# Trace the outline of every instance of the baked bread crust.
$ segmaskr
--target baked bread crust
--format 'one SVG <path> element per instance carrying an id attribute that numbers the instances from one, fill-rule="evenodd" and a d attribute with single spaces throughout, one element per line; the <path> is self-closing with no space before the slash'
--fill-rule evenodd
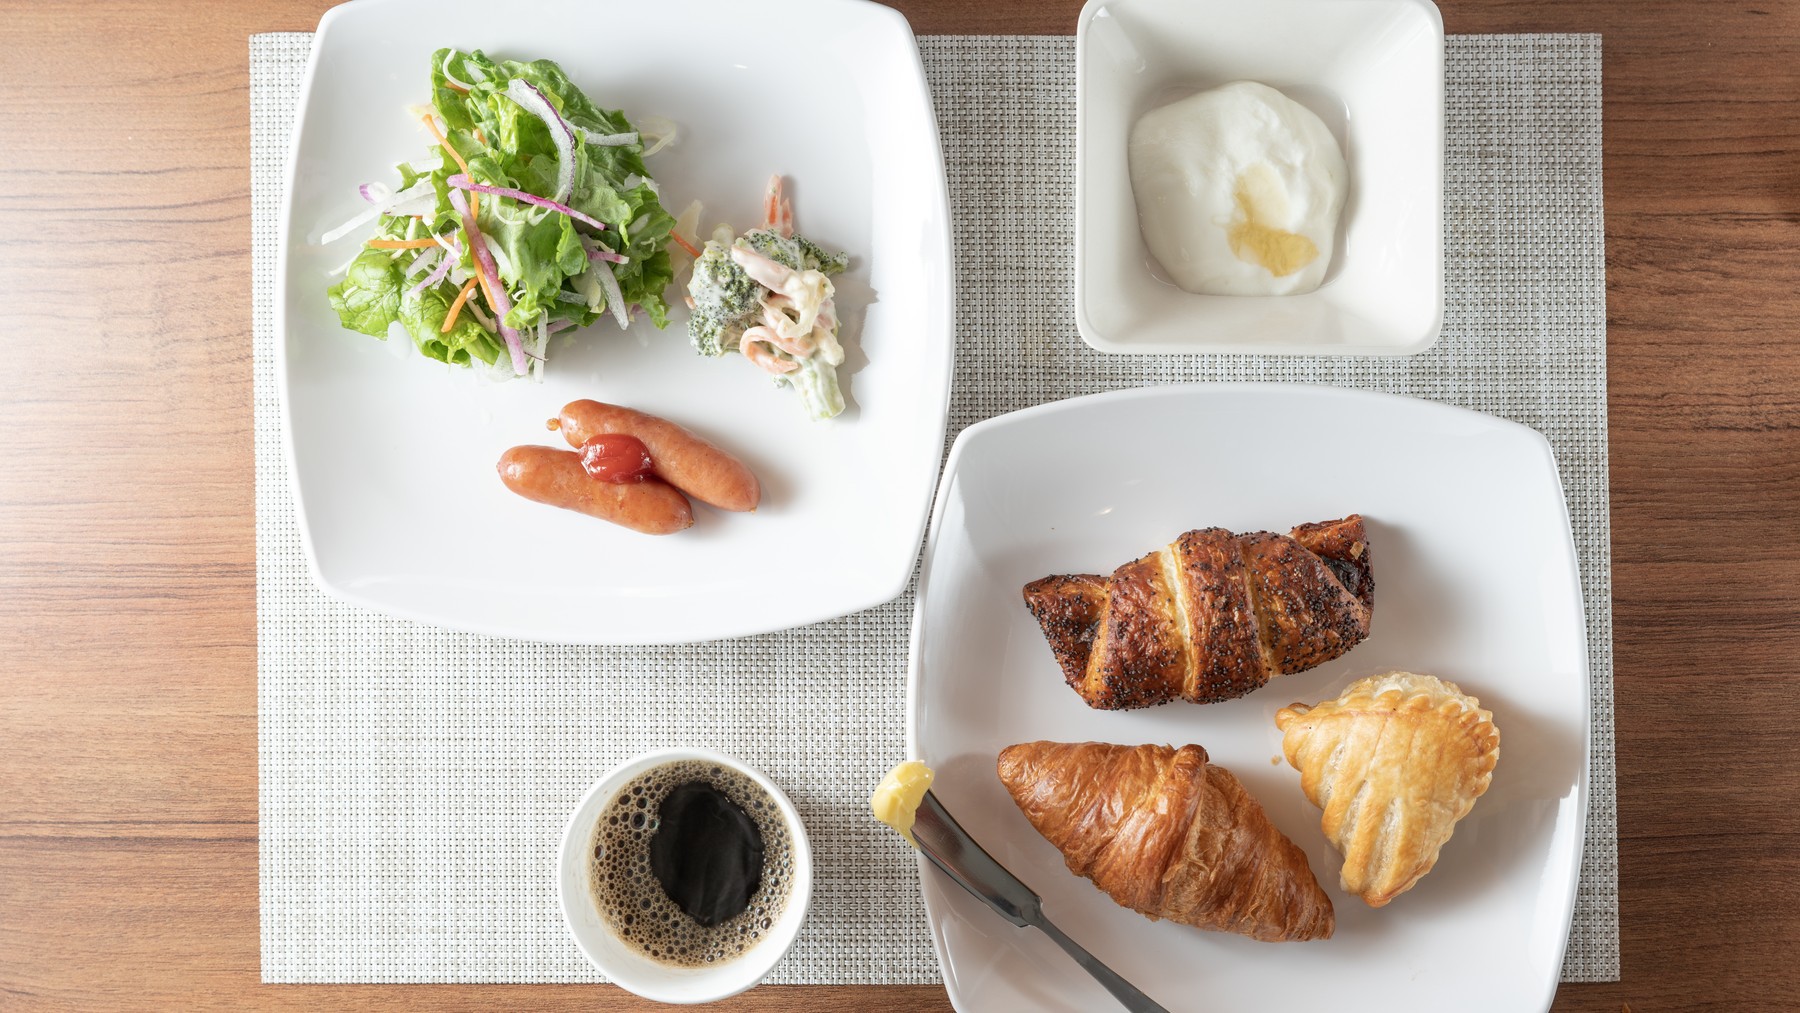
<path id="1" fill-rule="evenodd" d="M 1368 636 L 1374 601 L 1372 565 L 1362 517 L 1353 514 L 1340 520 L 1301 525 L 1285 536 L 1266 532 L 1236 534 L 1218 527 L 1185 532 L 1170 545 L 1119 567 L 1108 577 L 1092 574 L 1053 575 L 1028 583 L 1023 590 L 1024 603 L 1037 620 L 1068 683 L 1093 708 L 1126 710 L 1180 699 L 1205 704 L 1243 696 L 1279 675 L 1302 671 L 1343 655 Z"/>
<path id="2" fill-rule="evenodd" d="M 1344 857 L 1340 885 L 1373 907 L 1384 906 L 1430 871 L 1455 828 L 1489 786 L 1499 757 L 1499 731 L 1479 701 L 1435 676 L 1392 671 L 1355 682 L 1336 699 L 1309 706 L 1297 703 L 1276 712 L 1287 762 L 1300 772 L 1305 795 L 1322 810 L 1321 826 L 1328 839 Z"/>
<path id="3" fill-rule="evenodd" d="M 1118 903 L 1155 919 L 1163 918 L 1206 929 L 1239 933 L 1265 942 L 1329 938 L 1336 924 L 1330 900 L 1318 885 L 1303 852 L 1270 823 L 1261 806 L 1228 770 L 1212 764 L 1200 746 L 1124 745 L 1038 741 L 1009 746 L 1000 753 L 997 766 L 1000 778 L 1032 826 L 1061 851 L 1070 870 L 1087 878 Z"/>

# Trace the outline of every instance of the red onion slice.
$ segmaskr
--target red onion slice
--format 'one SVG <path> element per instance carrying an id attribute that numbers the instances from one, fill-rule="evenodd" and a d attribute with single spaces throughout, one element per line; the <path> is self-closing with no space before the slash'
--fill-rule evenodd
<path id="1" fill-rule="evenodd" d="M 608 308 L 621 329 L 627 329 L 630 323 L 628 310 L 625 306 L 621 289 L 609 263 L 602 259 L 592 259 L 590 265 L 590 271 L 596 276 L 605 295 Z"/>
<path id="2" fill-rule="evenodd" d="M 407 189 L 391 195 L 381 202 L 372 205 L 337 227 L 323 234 L 317 242 L 321 245 L 332 243 L 396 206 L 432 192 L 432 185 L 430 179 L 422 179 Z"/>
<path id="3" fill-rule="evenodd" d="M 496 305 L 492 307 L 500 333 L 507 344 L 515 374 L 524 375 L 528 369 L 522 341 L 517 331 L 504 321 L 512 307 L 509 296 L 466 199 L 459 190 L 451 189 L 448 195 L 453 206 L 461 216 L 478 271 L 482 276 Z"/>
<path id="4" fill-rule="evenodd" d="M 459 173 L 448 177 L 446 181 L 449 186 L 457 189 L 508 197 L 519 201 L 559 212 L 600 230 L 605 230 L 609 227 L 604 223 L 557 201 L 537 196 L 524 191 L 511 188 L 497 187 L 473 182 L 467 175 Z"/>
<path id="5" fill-rule="evenodd" d="M 410 280 L 422 270 L 434 266 L 438 257 L 442 256 L 442 249 L 434 246 L 423 250 L 413 259 L 403 274 L 403 280 Z"/>
<path id="6" fill-rule="evenodd" d="M 598 245 L 585 236 L 579 236 L 580 241 L 590 257 L 589 275 L 597 281 L 605 297 L 607 306 L 622 330 L 629 328 L 629 314 L 624 304 L 622 292 L 610 265 L 608 257 L 600 255 Z"/>
<path id="7" fill-rule="evenodd" d="M 434 270 L 406 293 L 408 298 L 414 297 L 424 290 L 435 286 L 441 282 L 451 269 L 455 262 L 456 258 L 442 251 L 435 251 L 441 254 L 440 261 Z"/>
<path id="8" fill-rule="evenodd" d="M 588 255 L 591 260 L 620 264 L 630 263 L 629 258 L 596 244 L 587 250 Z"/>
<path id="9" fill-rule="evenodd" d="M 568 200 L 573 190 L 575 171 L 574 130 L 560 115 L 542 92 L 521 78 L 513 78 L 508 84 L 507 94 L 517 103 L 540 118 L 546 124 L 557 151 L 558 165 L 557 187 L 552 199 L 558 203 Z"/>

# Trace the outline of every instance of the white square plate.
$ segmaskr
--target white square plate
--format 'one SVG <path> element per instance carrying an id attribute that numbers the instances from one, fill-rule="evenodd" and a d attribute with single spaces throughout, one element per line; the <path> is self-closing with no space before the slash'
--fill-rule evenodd
<path id="1" fill-rule="evenodd" d="M 472 0 L 365 0 L 332 9 L 321 22 L 297 116 L 278 287 L 278 366 L 296 502 L 314 576 L 331 594 L 390 613 L 477 632 L 569 643 L 669 643 L 744 635 L 801 625 L 875 605 L 901 592 L 911 573 L 940 458 L 951 369 L 952 299 L 947 197 L 934 117 L 913 35 L 898 12 L 859 0 L 672 0 L 658 4 L 548 0 L 498 7 Z M 763 188 L 772 171 L 787 176 L 801 232 L 853 258 L 838 287 L 848 359 L 841 372 L 850 408 L 835 421 L 816 423 L 741 356 L 706 360 L 690 348 L 677 289 L 672 325 L 660 333 L 641 320 L 626 334 L 608 320 L 554 340 L 545 383 L 490 384 L 340 328 L 326 301 L 327 273 L 354 253 L 354 239 L 319 248 L 309 241 L 358 210 L 358 183 L 393 180 L 393 164 L 426 156 L 432 142 L 406 108 L 428 100 L 429 55 L 440 46 L 479 48 L 498 59 L 555 59 L 598 105 L 676 121 L 681 139 L 649 161 L 672 214 L 696 197 L 706 203 L 705 223 L 760 224 Z M 629 405 L 679 422 L 743 457 L 764 483 L 764 505 L 753 515 L 728 515 L 698 505 L 693 529 L 660 539 L 520 499 L 500 485 L 494 462 L 512 444 L 561 444 L 543 425 L 567 401 L 585 397 Z M 810 80 L 833 84 L 806 92 L 807 129 L 771 126 L 771 98 L 790 82 L 800 52 Z"/>
<path id="2" fill-rule="evenodd" d="M 1421 352 L 1436 341 L 1441 326 L 1443 282 L 1444 33 L 1439 12 L 1429 0 L 1088 0 L 1077 28 L 1076 322 L 1085 341 L 1099 351 L 1144 354 L 1239 352 L 1256 354 L 1399 355 Z M 1321 117 L 1343 148 L 1350 182 L 1333 261 L 1319 290 L 1304 295 L 1259 297 L 1202 295 L 1185 292 L 1168 279 L 1142 240 L 1128 168 L 1127 143 L 1130 128 L 1143 113 L 1181 97 L 1240 79 L 1274 86 Z"/>
<path id="3" fill-rule="evenodd" d="M 1171 1011 L 1308 1010 L 1439 1013 L 1547 1009 L 1557 985 L 1583 845 L 1589 704 L 1582 596 L 1564 500 L 1550 446 L 1532 429 L 1441 404 L 1364 392 L 1274 385 L 1204 385 L 1107 393 L 1034 408 L 973 425 L 958 437 L 938 490 L 915 615 L 909 691 L 909 751 L 938 770 L 934 792 L 984 847 L 1044 898 L 1045 913 L 1076 940 Z M 1054 573 L 1105 573 L 1197 526 L 1278 531 L 1355 512 L 1367 518 L 1377 592 L 1371 637 L 1339 660 L 1280 679 L 1242 699 L 1206 706 L 1178 703 L 1126 713 L 1091 710 L 1068 688 L 1020 594 L 1025 582 Z M 1243 781 L 1282 832 L 1301 847 L 1336 908 L 1336 935 L 1322 942 L 1273 944 L 1142 918 L 1074 874 L 1017 810 L 994 771 L 1002 747 L 1036 739 L 1201 745 Z M 1503 742 L 1491 788 L 1458 827 L 1434 871 L 1387 907 L 1373 910 L 1338 887 L 1339 860 L 1286 761 L 1272 715 L 1288 703 L 1332 698 L 1353 679 L 1396 668 L 1439 674 L 1491 708 Z M 1098 1010 L 1114 1008 L 1106 994 L 1041 933 L 1012 926 L 936 872 L 921 873 L 933 936 L 951 998 L 959 1010 Z"/>

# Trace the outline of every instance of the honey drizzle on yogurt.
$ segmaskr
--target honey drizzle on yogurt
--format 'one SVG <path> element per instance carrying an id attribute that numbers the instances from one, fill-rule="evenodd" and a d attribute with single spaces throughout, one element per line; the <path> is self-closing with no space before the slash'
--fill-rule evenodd
<path id="1" fill-rule="evenodd" d="M 1306 237 L 1269 224 L 1287 217 L 1287 199 L 1279 179 L 1267 165 L 1258 163 L 1237 176 L 1234 188 L 1234 200 L 1238 212 L 1227 227 L 1227 241 L 1234 255 L 1240 260 L 1263 267 L 1276 277 L 1283 277 L 1305 268 L 1319 256 L 1317 246 Z"/>

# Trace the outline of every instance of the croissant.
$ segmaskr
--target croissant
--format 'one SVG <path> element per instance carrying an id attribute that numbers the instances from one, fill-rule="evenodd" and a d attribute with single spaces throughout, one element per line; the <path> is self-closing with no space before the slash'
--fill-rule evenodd
<path id="1" fill-rule="evenodd" d="M 1190 531 L 1166 547 L 1118 568 L 1110 577 L 1082 574 L 1043 577 L 1024 586 L 1024 603 L 1040 625 L 1068 682 L 1092 708 L 1122 709 L 1152 706 L 1178 698 L 1208 704 L 1245 695 L 1277 675 L 1302 671 L 1343 655 L 1368 636 L 1374 591 L 1370 552 L 1361 516 L 1352 515 L 1340 520 L 1300 525 L 1285 537 L 1264 531 L 1238 535 L 1217 527 Z"/>
<path id="2" fill-rule="evenodd" d="M 997 773 L 1034 828 L 1061 851 L 1070 870 L 1090 880 L 1116 902 L 1154 919 L 1167 919 L 1205 929 L 1234 932 L 1267 942 L 1329 938 L 1335 925 L 1331 902 L 1319 887 L 1302 852 L 1270 823 L 1260 805 L 1228 770 L 1212 764 L 1201 746 L 1124 746 L 1101 743 L 1071 744 L 1039 741 L 1009 746 L 999 754 Z"/>
<path id="3" fill-rule="evenodd" d="M 1344 858 L 1340 885 L 1374 907 L 1381 907 L 1412 886 L 1435 866 L 1440 850 L 1489 785 L 1499 754 L 1499 733 L 1489 712 L 1453 685 L 1429 675 L 1393 672 L 1353 682 L 1337 699 L 1310 707 L 1297 703 L 1276 713 L 1287 761 L 1302 774 L 1302 790 L 1322 811 L 1322 830 Z"/>

